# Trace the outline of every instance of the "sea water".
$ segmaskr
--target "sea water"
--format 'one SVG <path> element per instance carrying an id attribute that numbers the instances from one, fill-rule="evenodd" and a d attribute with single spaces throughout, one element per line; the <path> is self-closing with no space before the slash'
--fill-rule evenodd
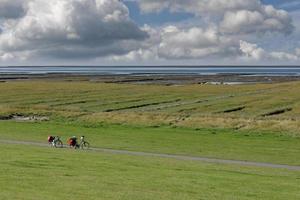
<path id="1" fill-rule="evenodd" d="M 20 67 L 0 67 L 0 74 L 66 74 L 75 74 L 116 75 L 141 75 L 139 74 L 150 75 L 158 74 L 165 75 L 203 75 L 226 74 L 240 74 L 246 76 L 258 76 L 262 75 L 283 76 L 300 76 L 300 67 L 235 67 L 202 67 L 178 66 L 174 67 L 170 66 L 158 67 L 143 67 L 129 66 L 125 67 L 105 66 L 86 66 L 67 66 L 46 66 L 24 67 L 18 66 Z"/>

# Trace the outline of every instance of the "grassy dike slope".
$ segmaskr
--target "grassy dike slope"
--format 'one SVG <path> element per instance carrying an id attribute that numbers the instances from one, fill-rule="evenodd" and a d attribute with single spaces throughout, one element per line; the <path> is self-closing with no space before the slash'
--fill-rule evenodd
<path id="1" fill-rule="evenodd" d="M 75 135 L 79 136 L 84 134 L 94 147 L 145 152 L 163 153 L 193 156 L 200 156 L 214 158 L 263 162 L 279 164 L 300 165 L 300 139 L 287 136 L 281 136 L 270 133 L 260 134 L 258 133 L 237 131 L 225 129 L 201 129 L 197 130 L 186 128 L 179 128 L 161 127 L 157 128 L 149 127 L 137 127 L 121 125 L 104 125 L 100 127 L 85 127 L 79 124 L 71 123 L 73 124 L 48 122 L 34 123 L 24 122 L 5 121 L 0 123 L 0 140 L 4 139 L 25 141 L 46 142 L 47 135 L 60 135 L 65 143 L 68 137 Z"/>
<path id="2" fill-rule="evenodd" d="M 244 167 L 225 165 L 205 164 L 205 163 L 146 157 L 125 156 L 88 152 L 74 151 L 67 149 L 55 149 L 40 147 L 33 147 L 13 145 L 1 145 L 0 164 L 0 199 L 33 200 L 45 200 L 76 199 L 80 200 L 117 199 L 131 200 L 152 199 L 172 199 L 185 200 L 198 199 L 213 200 L 217 199 L 228 200 L 249 200 L 254 199 L 275 200 L 288 199 L 295 200 L 300 198 L 300 171 L 279 170 L 266 168 Z"/>

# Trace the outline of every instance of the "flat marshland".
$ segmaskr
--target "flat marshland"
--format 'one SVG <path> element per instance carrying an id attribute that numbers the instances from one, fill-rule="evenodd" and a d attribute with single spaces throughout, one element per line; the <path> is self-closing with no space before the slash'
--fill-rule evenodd
<path id="1" fill-rule="evenodd" d="M 300 82 L 296 82 L 273 84 L 231 85 L 173 85 L 169 86 L 159 85 L 113 84 L 82 82 L 69 82 L 17 81 L 0 84 L 0 118 L 6 119 L 13 115 L 28 116 L 48 116 L 52 121 L 63 122 L 81 122 L 88 126 L 96 126 L 107 123 L 112 124 L 142 126 L 153 126 L 158 127 L 162 126 L 195 128 L 226 128 L 238 130 L 247 130 L 272 131 L 284 135 L 299 136 L 300 128 L 300 92 Z"/>
<path id="2" fill-rule="evenodd" d="M 100 83 L 84 81 L 55 81 L 32 80 L 28 81 L 11 81 L 0 83 L 0 141 L 7 140 L 45 142 L 48 135 L 60 135 L 64 141 L 70 136 L 84 134 L 94 147 L 121 150 L 170 154 L 234 160 L 240 160 L 296 166 L 300 166 L 300 82 L 240 85 L 207 85 L 193 84 L 177 85 Z M 161 158 L 128 156 L 86 151 L 73 151 L 69 149 L 55 149 L 22 145 L 1 144 L 3 148 L 0 158 L 0 182 L 1 190 L 0 199 L 67 199 L 72 190 L 77 199 L 300 199 L 300 171 L 235 165 L 217 164 Z M 51 196 L 56 190 L 43 190 L 41 186 L 49 188 L 54 185 L 60 189 L 56 197 Z"/>

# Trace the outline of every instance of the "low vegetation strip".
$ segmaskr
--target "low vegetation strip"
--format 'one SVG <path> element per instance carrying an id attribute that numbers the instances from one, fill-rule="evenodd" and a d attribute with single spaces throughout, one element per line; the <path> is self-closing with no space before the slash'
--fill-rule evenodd
<path id="1" fill-rule="evenodd" d="M 261 116 L 266 117 L 276 115 L 284 114 L 284 113 L 292 111 L 292 108 L 283 108 L 285 109 L 280 109 L 266 113 Z"/>
<path id="2" fill-rule="evenodd" d="M 176 107 L 180 108 L 178 111 L 179 112 L 183 112 L 187 111 L 196 110 L 199 106 L 199 104 L 208 103 L 212 104 L 210 103 L 214 102 L 214 104 L 219 104 L 220 99 L 221 101 L 227 99 L 242 97 L 248 96 L 252 96 L 256 94 L 260 94 L 269 92 L 271 91 L 261 90 L 257 90 L 259 91 L 249 92 L 250 91 L 245 92 L 241 92 L 237 94 L 233 95 L 234 94 L 226 95 L 223 94 L 220 96 L 213 95 L 205 96 L 205 99 L 194 99 L 190 101 L 183 102 L 177 103 L 179 104 L 168 105 L 163 107 L 159 107 L 157 110 L 167 109 L 172 107 Z M 193 105 L 193 107 L 191 108 L 182 108 L 182 107 L 186 106 L 190 106 L 188 105 Z M 246 107 L 245 105 L 243 109 L 240 109 L 242 110 Z M 225 111 L 224 113 L 226 113 Z"/>
<path id="3" fill-rule="evenodd" d="M 230 113 L 240 111 L 245 109 L 247 107 L 243 106 L 238 107 L 234 108 L 233 108 L 226 110 L 223 111 L 223 113 Z"/>
<path id="4" fill-rule="evenodd" d="M 171 103 L 177 102 L 181 100 L 182 99 L 178 99 L 174 100 L 166 101 L 158 102 L 148 103 L 136 105 L 125 107 L 120 108 L 108 109 L 107 109 L 102 112 L 109 112 L 118 111 L 131 109 L 140 108 L 144 107 L 157 105 Z"/>
<path id="5" fill-rule="evenodd" d="M 224 164 L 237 165 L 247 166 L 262 167 L 274 168 L 292 170 L 300 171 L 300 166 L 296 166 L 284 165 L 267 163 L 257 162 L 244 161 L 232 160 L 219 159 L 211 158 L 200 157 L 190 156 L 175 155 L 169 154 L 149 153 L 145 152 L 129 151 L 123 150 L 119 150 L 100 148 L 90 148 L 91 151 L 96 151 L 109 153 L 116 154 L 121 154 L 139 156 L 147 156 L 165 158 L 169 158 L 182 160 L 195 161 Z M 0 143 L 10 144 L 29 145 L 35 146 L 46 147 L 50 145 L 44 143 L 30 142 L 24 141 L 4 140 L 0 140 Z"/>

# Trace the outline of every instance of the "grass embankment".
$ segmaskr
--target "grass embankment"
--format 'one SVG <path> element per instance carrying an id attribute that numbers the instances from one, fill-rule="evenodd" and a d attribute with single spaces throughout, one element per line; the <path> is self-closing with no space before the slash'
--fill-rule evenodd
<path id="1" fill-rule="evenodd" d="M 15 113 L 27 115 L 47 115 L 52 119 L 75 120 L 94 124 L 107 123 L 152 126 L 176 126 L 194 128 L 232 128 L 242 130 L 261 130 L 278 132 L 291 135 L 298 136 L 300 131 L 300 92 L 300 83 L 296 82 L 276 84 L 238 85 L 188 85 L 180 86 L 117 84 L 110 84 L 83 82 L 64 82 L 24 81 L 22 82 L 9 82 L 0 84 L 0 116 L 4 117 Z"/>
<path id="2" fill-rule="evenodd" d="M 300 124 L 299 83 L 237 86 L 189 85 L 181 86 L 101 84 L 85 82 L 62 82 L 25 81 L 0 83 L 0 119 L 8 119 L 17 114 L 27 116 L 49 116 L 50 122 L 32 122 L 0 121 L 0 139 L 20 140 L 45 142 L 48 135 L 61 135 L 64 141 L 73 134 L 79 136 L 84 134 L 94 147 L 130 150 L 135 151 L 190 155 L 216 158 L 253 161 L 295 165 L 300 165 Z M 270 168 L 262 168 L 239 166 L 221 165 L 147 157 L 139 157 L 47 148 L 1 144 L 0 165 L 0 199 L 101 199 L 230 199 L 273 199 L 300 199 L 300 171 L 277 170 Z"/>
<path id="3" fill-rule="evenodd" d="M 140 157 L 76 151 L 67 149 L 56 149 L 2 144 L 0 158 L 0 199 L 31 200 L 80 199 L 111 199 L 137 200 L 146 199 L 176 199 L 180 200 L 203 199 L 241 200 L 262 199 L 267 200 L 300 199 L 300 173 L 296 171 L 281 170 L 261 168 L 208 164 L 199 162 L 181 161 L 170 159 L 163 159 L 147 157 Z"/>
<path id="4" fill-rule="evenodd" d="M 229 130 L 227 129 L 201 129 L 197 130 L 186 128 L 178 128 L 162 127 L 158 128 L 125 126 L 117 125 L 110 125 L 99 127 L 84 127 L 79 124 L 69 124 L 49 122 L 34 123 L 24 122 L 12 122 L 0 122 L 0 139 L 6 139 L 45 142 L 48 135 L 58 135 L 62 136 L 63 141 L 66 142 L 67 138 L 73 135 L 79 136 L 84 134 L 94 147 L 118 149 L 147 152 L 164 153 L 184 155 L 197 156 L 226 159 L 256 161 L 283 164 L 300 165 L 300 138 L 295 138 L 265 133 L 265 134 Z"/>

